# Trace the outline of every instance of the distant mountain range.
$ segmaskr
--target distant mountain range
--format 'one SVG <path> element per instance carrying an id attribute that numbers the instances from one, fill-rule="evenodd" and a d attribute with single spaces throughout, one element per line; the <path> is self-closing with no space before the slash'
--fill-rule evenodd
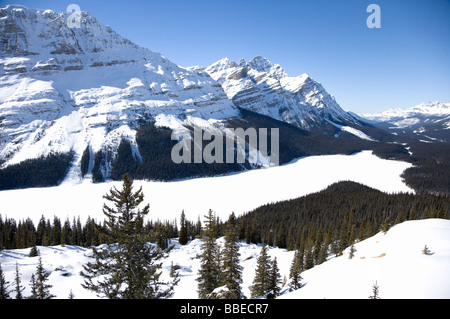
<path id="1" fill-rule="evenodd" d="M 412 136 L 426 142 L 443 141 L 450 142 L 450 102 L 443 103 L 439 102 L 428 102 L 406 109 L 393 109 L 377 114 L 360 114 L 366 121 L 368 120 L 376 126 L 389 131 L 397 135 Z"/>
<path id="2" fill-rule="evenodd" d="M 177 65 L 159 54 L 134 44 L 121 36 L 86 12 L 81 12 L 80 28 L 67 26 L 68 13 L 32 9 L 17 5 L 8 5 L 0 9 L 0 163 L 1 189 L 55 185 L 64 182 L 79 182 L 85 177 L 97 182 L 119 178 L 125 171 L 130 172 L 137 178 L 167 180 L 197 176 L 208 176 L 255 167 L 249 164 L 176 165 L 170 161 L 170 151 L 176 142 L 170 138 L 172 133 L 193 134 L 193 127 L 201 127 L 204 131 L 226 133 L 231 128 L 280 128 L 280 164 L 301 156 L 328 154 L 347 154 L 370 148 L 380 157 L 406 159 L 408 152 L 404 139 L 414 138 L 428 142 L 448 141 L 450 122 L 447 103 L 426 104 L 418 109 L 442 109 L 442 114 L 392 112 L 384 115 L 358 115 L 344 111 L 322 85 L 305 74 L 295 77 L 289 77 L 281 67 L 260 56 L 248 61 L 233 62 L 225 58 L 207 67 L 198 66 L 185 68 Z M 270 160 L 261 157 L 260 165 L 271 165 Z M 206 145 L 193 145 L 202 149 Z"/>

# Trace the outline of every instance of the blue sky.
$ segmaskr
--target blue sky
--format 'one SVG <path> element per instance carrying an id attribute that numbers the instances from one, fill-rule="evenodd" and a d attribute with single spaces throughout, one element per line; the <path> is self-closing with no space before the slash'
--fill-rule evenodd
<path id="1" fill-rule="evenodd" d="M 173 62 L 183 66 L 201 65 L 206 66 L 224 57 L 237 61 L 241 58 L 248 59 L 260 55 L 282 66 L 291 77 L 306 73 L 322 84 L 344 109 L 359 113 L 379 112 L 394 107 L 405 108 L 433 100 L 450 101 L 450 0 L 279 0 L 275 1 L 257 0 L 226 1 L 208 0 L 129 0 L 125 1 L 83 0 L 25 0 L 21 1 L 2 1 L 1 3 L 19 3 L 32 8 L 48 8 L 60 12 L 65 11 L 70 3 L 78 4 L 83 11 L 87 11 L 125 37 L 140 45 L 162 54 Z M 365 23 L 369 15 L 366 10 L 370 3 L 378 4 L 381 10 L 381 29 L 369 29 Z"/>

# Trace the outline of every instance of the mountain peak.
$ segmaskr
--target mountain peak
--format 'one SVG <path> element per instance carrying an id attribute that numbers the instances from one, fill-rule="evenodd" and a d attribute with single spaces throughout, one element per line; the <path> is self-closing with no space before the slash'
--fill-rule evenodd
<path id="1" fill-rule="evenodd" d="M 233 62 L 226 58 L 215 63 L 205 69 L 212 77 L 221 84 L 230 99 L 238 106 L 297 126 L 307 130 L 315 126 L 326 125 L 328 120 L 338 123 L 348 120 L 353 121 L 353 117 L 340 108 L 333 97 L 327 93 L 320 83 L 315 81 L 305 73 L 295 77 L 289 77 L 282 67 L 261 56 L 257 56 L 249 61 L 242 59 L 237 63 Z"/>
<path id="2" fill-rule="evenodd" d="M 68 19 L 71 13 L 57 13 L 53 10 L 33 9 L 18 5 L 9 5 L 0 9 L 0 32 L 4 38 L 0 45 L 1 56 L 9 57 L 45 55 L 48 57 L 56 55 L 75 55 L 87 53 L 104 53 L 113 49 L 117 51 L 118 47 L 122 50 L 138 49 L 143 50 L 129 40 L 122 37 L 115 32 L 108 26 L 104 25 L 88 13 L 84 11 L 80 12 L 79 18 L 81 23 L 79 27 L 73 27 L 68 24 Z"/>
<path id="3" fill-rule="evenodd" d="M 260 72 L 263 72 L 268 73 L 273 75 L 278 79 L 285 77 L 287 77 L 287 73 L 284 71 L 280 65 L 272 63 L 271 61 L 261 56 L 257 56 L 248 62 L 249 66 L 254 69 Z"/>

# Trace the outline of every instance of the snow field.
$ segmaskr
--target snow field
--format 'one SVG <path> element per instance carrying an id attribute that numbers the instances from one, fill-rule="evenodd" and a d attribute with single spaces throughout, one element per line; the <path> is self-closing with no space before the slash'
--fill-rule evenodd
<path id="1" fill-rule="evenodd" d="M 356 250 L 354 258 L 348 259 L 350 248 L 346 249 L 344 255 L 330 259 L 326 262 L 302 273 L 304 287 L 299 290 L 285 295 L 280 298 L 313 298 L 342 299 L 367 298 L 372 295 L 372 287 L 376 282 L 379 287 L 379 296 L 383 299 L 429 299 L 450 298 L 450 278 L 447 273 L 450 266 L 450 220 L 428 219 L 427 220 L 409 221 L 393 226 L 386 234 L 380 233 L 354 245 Z M 431 255 L 423 255 L 422 251 L 425 245 L 429 247 L 432 253 Z"/>
<path id="2" fill-rule="evenodd" d="M 349 247 L 343 256 L 335 257 L 331 256 L 326 262 L 302 273 L 304 287 L 289 294 L 283 287 L 284 294 L 279 298 L 294 299 L 321 298 L 334 299 L 366 299 L 372 295 L 372 286 L 377 282 L 379 289 L 379 296 L 383 299 L 450 299 L 450 278 L 447 273 L 450 266 L 450 221 L 441 219 L 428 219 L 426 220 L 408 221 L 394 226 L 385 234 L 381 233 L 355 244 L 356 251 L 354 259 L 348 259 Z M 67 299 L 71 290 L 76 298 L 86 299 L 97 298 L 94 294 L 80 287 L 83 280 L 79 273 L 92 254 L 90 249 L 67 245 L 69 246 L 39 247 L 44 269 L 51 273 L 47 283 L 54 286 L 49 291 L 61 299 Z M 180 267 L 179 272 L 180 283 L 175 287 L 174 299 L 197 299 L 197 273 L 200 266 L 201 240 L 197 239 L 182 247 L 175 238 L 172 242 L 175 246 L 163 263 L 163 279 L 168 279 L 172 262 Z M 29 284 L 32 273 L 35 273 L 39 257 L 28 257 L 29 249 L 4 250 L 0 252 L 0 262 L 7 281 L 14 287 L 15 269 L 16 261 L 18 264 L 25 296 L 30 294 Z M 242 288 L 245 295 L 250 296 L 249 288 L 255 275 L 256 263 L 262 245 L 240 243 L 240 249 L 243 281 Z M 289 278 L 289 270 L 295 252 L 268 246 L 268 252 L 271 258 L 277 257 L 281 278 Z M 431 249 L 431 255 L 423 255 L 422 251 L 425 244 Z M 218 238 L 218 244 L 223 246 L 224 238 Z"/>

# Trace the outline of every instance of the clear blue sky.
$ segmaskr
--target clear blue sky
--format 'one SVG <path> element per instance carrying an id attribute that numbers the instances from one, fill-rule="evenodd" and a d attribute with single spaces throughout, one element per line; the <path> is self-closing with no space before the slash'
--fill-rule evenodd
<path id="1" fill-rule="evenodd" d="M 394 107 L 407 108 L 430 100 L 450 101 L 450 0 L 279 0 L 275 1 L 257 0 L 149 0 L 145 1 L 129 0 L 125 1 L 85 0 L 20 0 L 16 1 L 1 1 L 0 4 L 19 3 L 32 8 L 47 8 L 60 12 L 65 11 L 69 3 L 78 4 L 83 11 L 87 11 L 125 37 L 140 45 L 162 54 L 173 62 L 183 66 L 201 65 L 206 66 L 224 57 L 237 61 L 241 58 L 248 59 L 261 55 L 278 64 L 291 76 L 307 73 L 322 84 L 329 93 L 334 95 L 342 108 L 358 113 L 382 111 Z M 378 4 L 381 9 L 381 29 L 368 29 L 366 19 L 371 14 L 366 12 L 367 6 L 372 3 Z"/>

